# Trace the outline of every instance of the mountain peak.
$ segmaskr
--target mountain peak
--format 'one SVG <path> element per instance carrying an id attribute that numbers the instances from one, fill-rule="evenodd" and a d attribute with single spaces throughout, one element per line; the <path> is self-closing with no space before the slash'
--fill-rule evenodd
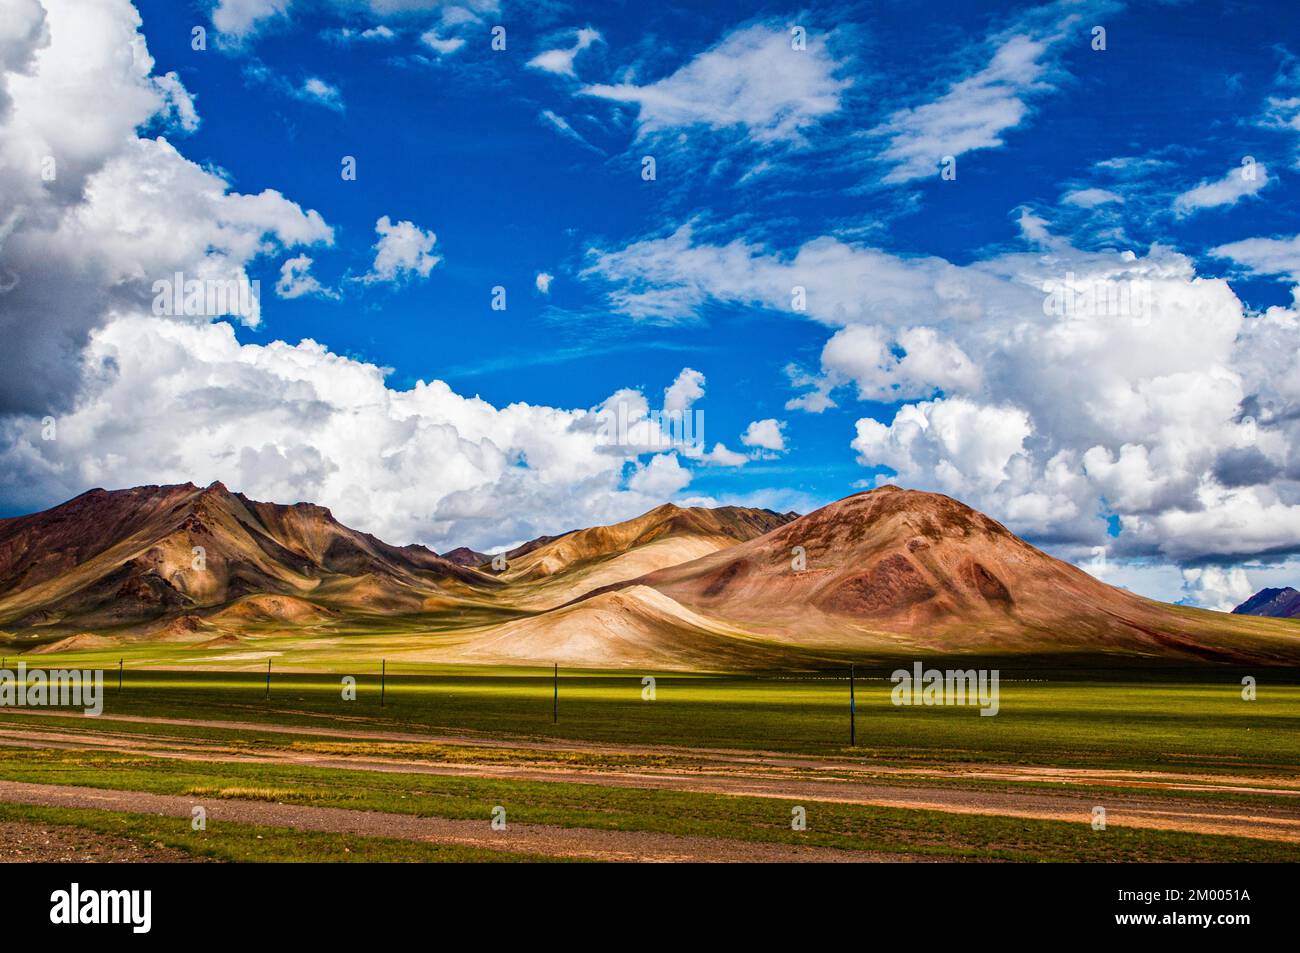
<path id="1" fill-rule="evenodd" d="M 323 606 L 357 604 L 417 609 L 446 586 L 474 588 L 487 580 L 418 546 L 398 548 L 337 522 L 325 508 L 308 502 L 291 506 L 250 500 L 216 480 L 201 490 L 192 483 L 92 491 L 44 512 L 0 520 L 0 624 L 12 629 L 30 629 L 42 619 L 51 635 L 59 629 L 162 625 L 189 613 L 212 618 L 250 596 L 267 597 L 286 612 L 313 615 L 320 609 L 302 595 L 324 593 Z M 201 547 L 205 564 L 196 567 L 193 554 Z"/>
<path id="2" fill-rule="evenodd" d="M 593 572 L 583 585 L 593 588 L 678 562 L 771 532 L 787 520 L 771 511 L 739 507 L 684 507 L 667 502 L 629 520 L 575 531 L 546 541 L 540 545 L 529 544 L 506 555 L 511 567 L 508 578 L 512 582 L 543 579 L 564 574 L 576 566 L 588 566 Z M 566 599 L 578 593 L 565 590 Z"/>
<path id="3" fill-rule="evenodd" d="M 461 546 L 441 554 L 442 558 L 461 566 L 470 567 L 477 567 L 490 560 L 491 556 L 471 549 L 467 547 Z"/>
<path id="4" fill-rule="evenodd" d="M 1163 605 L 1111 586 L 1035 548 L 984 514 L 946 495 L 886 485 L 841 499 L 797 519 L 758 508 L 661 506 L 628 521 L 537 539 L 509 555 L 507 569 L 481 573 L 484 555 L 467 549 L 440 556 L 420 545 L 394 546 L 335 521 L 323 506 L 252 501 L 217 481 L 202 490 L 192 484 L 93 490 L 44 512 L 0 520 L 0 625 L 25 645 L 89 631 L 144 637 L 195 638 L 257 625 L 268 631 L 333 630 L 342 620 L 370 625 L 390 614 L 407 618 L 500 598 L 503 605 L 536 619 L 482 638 L 509 635 L 509 652 L 551 662 L 559 639 L 577 652 L 609 653 L 609 659 L 644 659 L 643 645 L 590 635 L 621 631 L 654 640 L 671 663 L 758 665 L 781 643 L 841 653 L 943 653 L 1115 654 L 1135 659 L 1289 662 L 1300 655 L 1300 630 L 1285 619 L 1243 618 L 1252 615 L 1300 617 L 1300 590 L 1267 588 L 1237 608 L 1237 616 Z M 206 567 L 194 566 L 195 547 L 202 547 Z M 541 641 L 519 641 L 530 632 Z"/>
<path id="5" fill-rule="evenodd" d="M 671 502 L 666 502 L 646 512 L 639 519 L 645 519 L 654 516 L 670 516 L 684 511 L 682 507 Z"/>
<path id="6" fill-rule="evenodd" d="M 1300 592 L 1290 586 L 1281 588 L 1264 588 L 1231 611 L 1235 614 L 1285 618 L 1300 617 Z"/>
<path id="7" fill-rule="evenodd" d="M 763 535 L 688 562 L 658 570 L 626 583 L 651 587 L 698 614 L 719 616 L 765 637 L 787 640 L 796 637 L 878 642 L 884 632 L 924 639 L 936 649 L 968 648 L 974 642 L 1039 638 L 1038 632 L 1051 632 L 1054 639 L 1087 641 L 1097 631 L 1107 638 L 1145 646 L 1155 637 L 1143 634 L 1148 604 L 1030 546 L 993 519 L 946 495 L 902 488 L 890 484 L 838 500 Z"/>

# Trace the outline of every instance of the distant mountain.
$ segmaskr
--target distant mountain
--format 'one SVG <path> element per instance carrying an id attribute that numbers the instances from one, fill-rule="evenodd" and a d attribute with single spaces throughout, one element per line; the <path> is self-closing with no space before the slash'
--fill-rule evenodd
<path id="1" fill-rule="evenodd" d="M 511 551 L 501 572 L 490 567 L 486 555 L 463 549 L 442 557 L 419 545 L 396 547 L 340 523 L 323 506 L 257 502 L 216 483 L 91 491 L 42 513 L 0 520 L 0 636 L 18 650 L 91 649 L 130 639 L 184 640 L 216 653 L 258 638 L 293 635 L 335 647 L 356 636 L 381 631 L 398 651 L 423 660 L 703 671 L 840 665 L 846 658 L 970 655 L 1192 662 L 1300 665 L 1300 629 L 1288 621 L 1251 615 L 1300 601 L 1296 590 L 1266 590 L 1231 615 L 1154 602 L 1113 587 L 1042 552 L 990 518 L 949 497 L 888 486 L 845 498 L 804 516 L 753 508 L 660 506 L 634 519 L 534 540 Z"/>
<path id="2" fill-rule="evenodd" d="M 1264 588 L 1231 611 L 1235 614 L 1239 614 L 1283 618 L 1300 618 L 1300 592 L 1290 586 L 1282 588 Z"/>
<path id="3" fill-rule="evenodd" d="M 1226 615 L 1154 602 L 1108 584 L 1031 546 L 994 520 L 947 496 L 886 486 L 842 499 L 753 539 L 598 590 L 565 607 L 571 628 L 583 626 L 582 606 L 607 615 L 601 600 L 611 592 L 657 593 L 656 613 L 662 618 L 674 605 L 685 626 L 742 632 L 755 639 L 798 647 L 884 653 L 1103 654 L 1187 660 L 1295 662 L 1300 659 L 1300 641 L 1261 621 L 1226 621 Z"/>
<path id="4" fill-rule="evenodd" d="M 48 511 L 0 520 L 0 631 L 46 643 L 71 638 L 84 645 L 105 635 L 197 640 L 233 637 L 251 630 L 264 633 L 345 626 L 350 620 L 372 625 L 376 616 L 439 616 L 431 625 L 466 618 L 509 619 L 532 608 L 549 608 L 595 588 L 752 538 L 789 518 L 763 510 L 660 507 L 629 522 L 536 538 L 506 553 L 508 569 L 500 574 L 490 568 L 491 556 L 462 547 L 442 556 L 420 545 L 397 547 L 338 523 L 327 508 L 307 503 L 287 505 L 254 501 L 215 482 L 204 489 L 191 484 L 90 491 Z"/>
<path id="5" fill-rule="evenodd" d="M 618 555 L 664 540 L 688 537 L 726 541 L 725 545 L 754 538 L 788 522 L 792 517 L 767 510 L 729 506 L 715 508 L 693 507 L 685 508 L 669 503 L 625 522 L 575 531 L 553 538 L 543 538 L 511 551 L 506 556 L 515 560 L 513 570 L 516 575 L 551 576 L 581 562 Z"/>
<path id="6" fill-rule="evenodd" d="M 794 514 L 779 514 L 770 510 L 729 506 L 710 508 L 665 504 L 629 521 L 575 531 L 542 542 L 538 540 L 507 553 L 507 567 L 498 577 L 510 587 L 506 595 L 515 597 L 520 605 L 534 608 L 558 606 L 594 589 L 626 581 L 666 566 L 671 566 L 751 540 L 790 521 Z"/>
<path id="7" fill-rule="evenodd" d="M 482 553 L 466 547 L 459 547 L 442 554 L 444 558 L 463 566 L 482 567 L 493 559 L 493 554 Z M 524 543 L 502 554 L 509 560 L 518 558 L 548 543 L 561 538 L 564 534 L 556 535 L 544 535 Z"/>
<path id="8" fill-rule="evenodd" d="M 446 560 L 421 545 L 395 547 L 338 523 L 328 509 L 304 502 L 289 506 L 253 501 L 216 483 L 202 489 L 192 484 L 142 487 L 113 491 L 95 489 L 44 512 L 0 520 L 0 627 L 11 630 L 39 629 L 50 633 L 128 627 L 191 615 L 178 631 L 202 632 L 223 608 L 247 621 L 322 619 L 341 611 L 419 611 L 431 596 L 483 593 L 499 585 L 494 580 Z"/>
<path id="9" fill-rule="evenodd" d="M 578 530 L 572 530 L 556 535 L 543 535 L 522 544 L 508 551 L 504 554 L 508 560 L 517 559 L 547 544 L 572 534 Z"/>

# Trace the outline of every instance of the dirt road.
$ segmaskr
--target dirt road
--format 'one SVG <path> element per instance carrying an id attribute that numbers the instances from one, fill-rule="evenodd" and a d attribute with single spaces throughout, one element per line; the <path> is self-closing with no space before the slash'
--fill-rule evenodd
<path id="1" fill-rule="evenodd" d="M 222 821 L 464 846 L 551 857 L 653 862 L 825 862 L 839 863 L 917 860 L 913 856 L 654 833 L 511 823 L 507 814 L 505 830 L 492 830 L 489 820 L 462 820 L 235 799 L 207 799 L 83 787 L 0 781 L 0 801 L 31 805 L 110 810 L 175 817 L 188 826 L 194 805 L 204 805 L 210 831 Z"/>
<path id="2" fill-rule="evenodd" d="M 252 752 L 207 739 L 178 737 L 159 738 L 109 730 L 104 715 L 92 730 L 70 730 L 65 725 L 36 726 L 0 722 L 0 746 L 125 751 L 157 758 L 247 763 L 272 763 L 323 768 L 581 784 L 773 798 L 794 802 L 833 802 L 1091 824 L 1093 807 L 1105 807 L 1107 825 L 1251 837 L 1300 844 L 1300 788 L 1294 778 L 1231 777 L 1163 772 L 1114 771 L 1007 765 L 899 768 L 842 759 L 714 749 L 662 749 L 566 742 L 514 742 L 399 732 L 303 728 L 258 723 L 122 717 L 117 720 L 158 725 L 186 725 L 274 734 L 429 744 L 444 743 L 484 751 L 484 760 L 433 761 L 427 758 L 356 754 L 332 756 L 307 749 L 267 747 Z M 683 759 L 632 767 L 547 761 L 547 753 L 578 752 L 625 755 L 676 753 Z M 1190 790 L 1213 794 L 1249 792 L 1296 800 L 1295 805 L 1217 803 L 1211 797 L 1187 798 L 1165 793 Z M 939 777 L 977 782 L 1020 782 L 1023 787 L 1006 791 L 983 784 L 941 783 Z M 1079 786 L 1141 788 L 1143 794 L 1073 790 Z M 501 764 L 486 757 L 503 749 L 528 754 Z"/>

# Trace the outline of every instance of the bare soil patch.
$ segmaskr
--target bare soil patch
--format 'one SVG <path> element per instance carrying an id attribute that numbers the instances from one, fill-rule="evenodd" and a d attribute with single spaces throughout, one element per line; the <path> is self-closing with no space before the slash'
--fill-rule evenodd
<path id="1" fill-rule="evenodd" d="M 132 840 L 77 827 L 25 821 L 0 821 L 0 863 L 51 863 L 196 862 L 200 860 L 183 851 L 157 844 L 143 844 Z"/>

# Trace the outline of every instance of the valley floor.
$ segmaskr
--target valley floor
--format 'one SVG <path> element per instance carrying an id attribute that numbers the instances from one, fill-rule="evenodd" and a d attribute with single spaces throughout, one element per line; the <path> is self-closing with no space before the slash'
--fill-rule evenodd
<path id="1" fill-rule="evenodd" d="M 55 845 L 29 858 L 49 859 L 82 840 L 103 841 L 112 859 L 189 857 L 230 860 L 998 861 L 1300 861 L 1300 687 L 1270 684 L 1258 703 L 1243 703 L 1228 683 L 1098 683 L 1060 678 L 1012 680 L 1003 690 L 1003 712 L 988 720 L 972 710 L 895 709 L 882 682 L 858 684 L 858 747 L 847 746 L 843 680 L 802 678 L 772 680 L 662 677 L 654 701 L 642 701 L 640 679 L 607 675 L 562 679 L 560 721 L 553 724 L 553 681 L 533 675 L 407 674 L 386 685 L 382 708 L 368 682 L 359 701 L 342 702 L 334 680 L 321 675 L 280 676 L 270 700 L 255 697 L 260 681 L 250 675 L 131 672 L 121 691 L 112 686 L 100 718 L 53 710 L 0 709 L 0 820 Z M 195 806 L 207 812 L 204 830 L 190 825 Z"/>

